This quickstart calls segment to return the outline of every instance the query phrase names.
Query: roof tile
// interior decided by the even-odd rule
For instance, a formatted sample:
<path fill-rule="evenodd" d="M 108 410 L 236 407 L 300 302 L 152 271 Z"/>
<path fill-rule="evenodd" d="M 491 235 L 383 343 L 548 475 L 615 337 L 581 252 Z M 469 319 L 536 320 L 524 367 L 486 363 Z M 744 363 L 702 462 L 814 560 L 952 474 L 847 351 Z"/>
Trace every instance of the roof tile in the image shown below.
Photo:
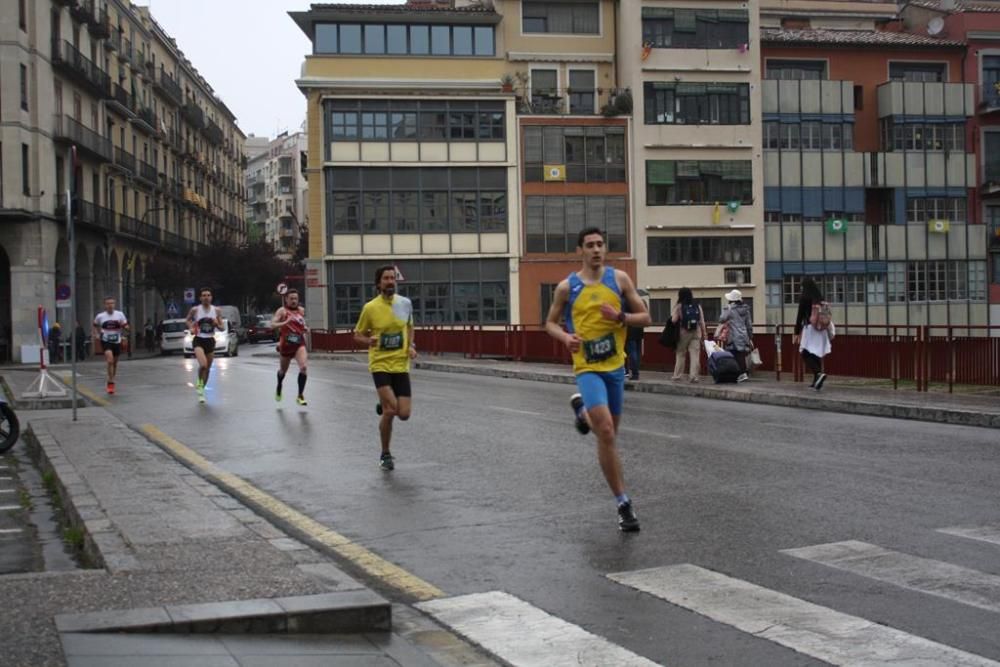
<path fill-rule="evenodd" d="M 774 44 L 812 44 L 856 46 L 891 46 L 924 48 L 965 46 L 963 41 L 941 39 L 915 33 L 866 30 L 800 29 L 761 28 L 761 39 L 763 43 Z"/>

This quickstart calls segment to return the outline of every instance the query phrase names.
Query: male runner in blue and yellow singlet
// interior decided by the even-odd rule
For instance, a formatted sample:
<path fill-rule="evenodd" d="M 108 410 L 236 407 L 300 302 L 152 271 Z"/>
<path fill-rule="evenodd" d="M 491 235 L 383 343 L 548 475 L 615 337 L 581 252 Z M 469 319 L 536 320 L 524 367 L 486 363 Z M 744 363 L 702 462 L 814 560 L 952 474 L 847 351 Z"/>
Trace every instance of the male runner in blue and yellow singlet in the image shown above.
<path fill-rule="evenodd" d="M 616 445 L 616 436 L 621 418 L 624 393 L 625 340 L 628 326 L 645 327 L 651 324 L 650 317 L 630 278 L 625 272 L 605 266 L 606 246 L 603 231 L 592 226 L 581 231 L 578 237 L 577 251 L 584 258 L 581 270 L 572 274 L 557 286 L 546 324 L 547 333 L 565 344 L 572 355 L 574 372 L 579 393 L 572 395 L 571 404 L 576 414 L 577 428 L 583 435 L 593 429 L 597 439 L 599 464 L 618 505 L 619 529 L 632 533 L 640 528 L 631 500 L 625 491 L 621 464 Z"/>

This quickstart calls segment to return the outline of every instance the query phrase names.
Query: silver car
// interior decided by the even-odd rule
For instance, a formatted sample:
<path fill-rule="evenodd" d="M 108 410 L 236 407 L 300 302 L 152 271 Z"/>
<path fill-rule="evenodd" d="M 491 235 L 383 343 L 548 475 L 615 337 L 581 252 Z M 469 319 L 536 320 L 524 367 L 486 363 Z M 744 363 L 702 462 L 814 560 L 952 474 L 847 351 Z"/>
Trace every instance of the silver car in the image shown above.
<path fill-rule="evenodd" d="M 160 322 L 161 333 L 159 341 L 160 352 L 165 355 L 184 350 L 185 338 L 189 331 L 186 320 L 182 319 L 169 319 Z"/>
<path fill-rule="evenodd" d="M 228 319 L 223 319 L 223 329 L 217 330 L 214 335 L 215 343 L 215 354 L 218 356 L 238 356 L 239 348 L 238 333 L 231 327 Z M 194 351 L 193 344 L 194 336 L 188 331 L 184 339 L 183 350 L 184 356 L 189 358 L 194 356 Z"/>

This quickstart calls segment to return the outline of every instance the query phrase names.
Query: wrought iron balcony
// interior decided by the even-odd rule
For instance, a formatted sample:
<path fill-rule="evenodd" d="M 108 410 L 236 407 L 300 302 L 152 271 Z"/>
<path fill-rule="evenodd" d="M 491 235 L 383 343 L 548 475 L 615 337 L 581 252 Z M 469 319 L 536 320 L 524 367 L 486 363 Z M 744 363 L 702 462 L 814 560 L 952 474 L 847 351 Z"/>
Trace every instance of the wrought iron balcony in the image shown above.
<path fill-rule="evenodd" d="M 74 19 L 82 23 L 88 23 L 95 18 L 93 0 L 80 0 L 74 5 L 70 6 L 70 12 Z"/>
<path fill-rule="evenodd" d="M 112 142 L 98 133 L 86 127 L 71 117 L 57 114 L 54 118 L 54 134 L 57 141 L 68 144 L 76 145 L 78 149 L 86 152 L 104 162 L 111 162 L 113 157 Z"/>
<path fill-rule="evenodd" d="M 108 104 L 119 113 L 129 118 L 135 117 L 135 110 L 134 99 L 118 82 L 111 85 Z"/>
<path fill-rule="evenodd" d="M 115 166 L 119 167 L 131 173 L 135 173 L 136 167 L 136 160 L 133 155 L 120 148 L 115 147 L 114 152 L 114 162 Z"/>
<path fill-rule="evenodd" d="M 115 232 L 113 212 L 110 216 L 110 210 L 79 198 L 72 198 L 72 212 L 74 223 L 93 227 L 110 232 Z M 55 215 L 61 219 L 66 215 L 66 194 L 59 194 L 56 199 Z"/>
<path fill-rule="evenodd" d="M 157 168 L 143 160 L 139 159 L 138 164 L 139 169 L 136 175 L 143 180 L 155 187 L 158 183 Z"/>
<path fill-rule="evenodd" d="M 154 110 L 148 107 L 139 107 L 136 113 L 136 118 L 134 124 L 142 131 L 148 134 L 158 134 L 160 131 L 159 122 Z"/>
<path fill-rule="evenodd" d="M 222 129 L 213 121 L 209 119 L 204 130 L 204 135 L 208 141 L 215 145 L 221 145 L 224 141 L 225 138 Z"/>
<path fill-rule="evenodd" d="M 119 233 L 131 236 L 137 239 L 145 241 L 155 245 L 160 245 L 160 229 L 154 225 L 147 223 L 135 218 L 123 214 L 119 216 Z"/>
<path fill-rule="evenodd" d="M 78 81 L 85 84 L 98 95 L 105 96 L 109 94 L 111 83 L 110 77 L 94 63 L 77 49 L 68 41 L 53 40 L 51 47 L 52 57 L 52 66 L 75 77 Z"/>
<path fill-rule="evenodd" d="M 185 100 L 182 88 L 171 75 L 167 73 L 162 64 L 160 70 L 159 77 L 154 80 L 154 85 L 158 87 L 161 91 L 169 97 L 178 105 L 183 105 Z"/>
<path fill-rule="evenodd" d="M 162 246 L 168 250 L 185 255 L 193 254 L 193 242 L 173 232 L 162 231 Z"/>
<path fill-rule="evenodd" d="M 188 100 L 181 109 L 182 116 L 193 126 L 199 130 L 205 127 L 204 111 L 192 100 Z"/>
<path fill-rule="evenodd" d="M 117 29 L 112 29 L 111 33 L 108 39 L 105 43 L 105 47 L 120 52 L 122 45 L 122 32 Z"/>
<path fill-rule="evenodd" d="M 106 7 L 95 12 L 94 21 L 88 23 L 88 29 L 91 35 L 97 39 L 108 39 L 112 33 L 110 18 Z"/>

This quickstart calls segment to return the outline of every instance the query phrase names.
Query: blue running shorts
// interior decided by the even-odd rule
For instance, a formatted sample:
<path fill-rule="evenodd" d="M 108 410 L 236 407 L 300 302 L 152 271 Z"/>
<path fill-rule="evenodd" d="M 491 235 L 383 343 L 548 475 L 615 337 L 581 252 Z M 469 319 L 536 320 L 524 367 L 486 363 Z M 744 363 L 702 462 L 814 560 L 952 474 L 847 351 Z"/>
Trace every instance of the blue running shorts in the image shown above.
<path fill-rule="evenodd" d="M 613 416 L 621 415 L 623 407 L 625 376 L 624 366 L 613 371 L 607 372 L 597 372 L 589 371 L 581 373 L 576 376 L 576 383 L 587 411 L 598 406 L 606 405 Z"/>

